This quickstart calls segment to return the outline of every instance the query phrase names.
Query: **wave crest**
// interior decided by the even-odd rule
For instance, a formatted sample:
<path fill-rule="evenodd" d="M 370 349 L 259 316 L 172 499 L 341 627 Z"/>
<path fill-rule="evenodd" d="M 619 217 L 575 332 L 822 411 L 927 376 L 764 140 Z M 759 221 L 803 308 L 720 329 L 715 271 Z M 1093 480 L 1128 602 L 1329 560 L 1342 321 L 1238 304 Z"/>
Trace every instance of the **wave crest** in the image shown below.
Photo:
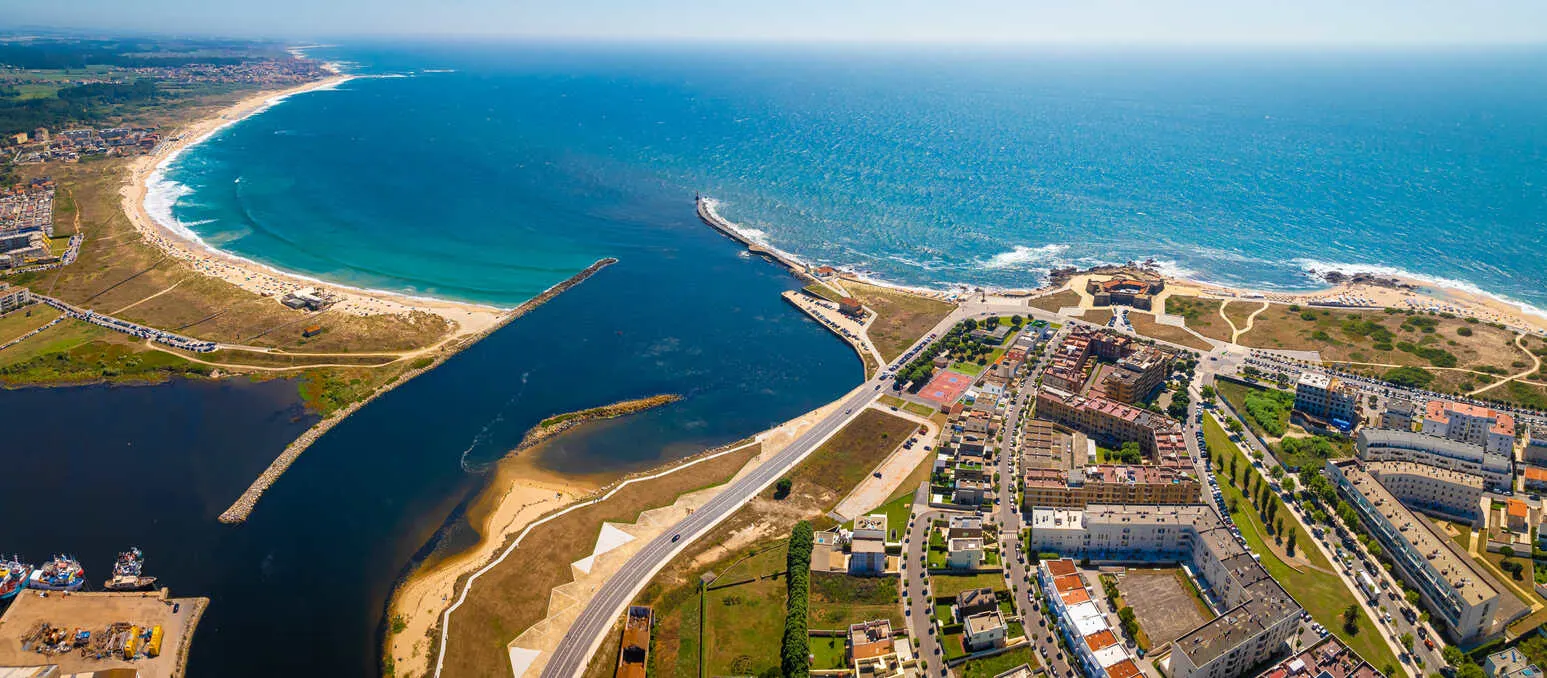
<path fill-rule="evenodd" d="M 990 270 L 1047 268 L 1059 263 L 1063 254 L 1069 249 L 1069 245 L 1055 243 L 1036 247 L 1014 245 L 1011 250 L 994 255 L 981 263 L 982 267 Z"/>

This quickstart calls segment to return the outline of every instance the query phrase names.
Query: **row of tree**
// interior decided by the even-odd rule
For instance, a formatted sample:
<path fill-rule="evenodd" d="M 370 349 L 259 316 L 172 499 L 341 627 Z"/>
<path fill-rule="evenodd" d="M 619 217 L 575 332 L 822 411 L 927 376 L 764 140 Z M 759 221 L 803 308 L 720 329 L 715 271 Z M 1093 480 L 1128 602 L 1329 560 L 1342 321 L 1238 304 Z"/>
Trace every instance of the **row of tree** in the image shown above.
<path fill-rule="evenodd" d="M 803 520 L 796 524 L 792 531 L 787 547 L 786 577 L 787 589 L 787 612 L 781 652 L 781 663 L 784 677 L 809 677 L 810 669 L 808 618 L 811 556 L 814 544 L 814 532 L 810 523 Z"/>

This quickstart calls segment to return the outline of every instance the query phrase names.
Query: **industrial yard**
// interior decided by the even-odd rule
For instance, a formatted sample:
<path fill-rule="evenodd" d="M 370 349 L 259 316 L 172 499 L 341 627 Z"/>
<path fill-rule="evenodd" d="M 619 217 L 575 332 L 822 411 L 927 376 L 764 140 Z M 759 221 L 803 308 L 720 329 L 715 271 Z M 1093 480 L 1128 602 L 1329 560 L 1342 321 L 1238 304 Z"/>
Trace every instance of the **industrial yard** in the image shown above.
<path fill-rule="evenodd" d="M 66 593 L 29 590 L 20 593 L 0 620 L 0 666 L 26 666 L 57 665 L 64 674 L 95 672 L 118 668 L 133 668 L 141 678 L 171 678 L 183 675 L 189 643 L 208 598 L 169 598 L 167 589 L 153 592 L 125 593 Z"/>

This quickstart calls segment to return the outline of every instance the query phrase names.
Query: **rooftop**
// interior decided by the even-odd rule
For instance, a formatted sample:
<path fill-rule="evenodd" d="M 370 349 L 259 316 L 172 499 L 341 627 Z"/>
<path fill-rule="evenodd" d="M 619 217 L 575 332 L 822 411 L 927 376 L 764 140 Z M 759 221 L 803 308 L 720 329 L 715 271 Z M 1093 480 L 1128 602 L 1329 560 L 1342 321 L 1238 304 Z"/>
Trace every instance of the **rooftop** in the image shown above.
<path fill-rule="evenodd" d="M 1428 520 L 1416 516 L 1364 469 L 1363 464 L 1356 460 L 1348 459 L 1330 464 L 1345 476 L 1357 491 L 1369 501 L 1388 523 L 1392 525 L 1406 542 L 1470 605 L 1476 605 L 1499 594 L 1474 568 L 1469 559 L 1455 553 L 1448 546 L 1449 540 L 1438 535 Z"/>
<path fill-rule="evenodd" d="M 1431 400 L 1427 403 L 1425 415 L 1426 419 L 1442 423 L 1448 423 L 1452 415 L 1459 415 L 1481 419 L 1489 419 L 1493 420 L 1490 430 L 1495 433 L 1512 436 L 1515 434 L 1515 422 L 1511 415 L 1487 408 L 1469 404 L 1442 400 Z"/>
<path fill-rule="evenodd" d="M 1480 476 L 1414 462 L 1368 461 L 1363 463 L 1367 471 L 1378 478 L 1383 475 L 1394 474 L 1420 476 L 1480 490 L 1484 487 L 1484 481 Z"/>
<path fill-rule="evenodd" d="M 965 620 L 965 632 L 970 636 L 980 634 L 996 628 L 1005 628 L 1005 622 L 997 610 L 993 610 L 972 615 Z"/>
<path fill-rule="evenodd" d="M 1356 653 L 1335 636 L 1330 635 L 1321 642 L 1273 666 L 1260 675 L 1264 678 L 1381 678 L 1381 674 Z"/>

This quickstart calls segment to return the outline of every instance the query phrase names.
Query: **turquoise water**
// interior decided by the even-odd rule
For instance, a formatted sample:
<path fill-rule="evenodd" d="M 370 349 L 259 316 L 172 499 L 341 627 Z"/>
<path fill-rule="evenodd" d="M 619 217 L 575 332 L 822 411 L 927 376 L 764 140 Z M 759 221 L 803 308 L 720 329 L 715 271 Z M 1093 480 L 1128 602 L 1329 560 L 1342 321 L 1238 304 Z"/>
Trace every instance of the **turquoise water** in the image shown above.
<path fill-rule="evenodd" d="M 317 56 L 349 60 L 353 71 L 376 76 L 296 98 L 230 128 L 177 160 L 158 194 L 177 218 L 211 243 L 275 265 L 357 285 L 513 305 L 603 255 L 621 256 L 657 240 L 651 221 L 690 210 L 695 190 L 721 199 L 726 215 L 765 234 L 772 243 L 812 261 L 851 266 L 901 284 L 1035 286 L 1049 267 L 1155 258 L 1165 269 L 1218 282 L 1276 289 L 1314 288 L 1313 269 L 1401 271 L 1466 284 L 1532 304 L 1547 305 L 1540 267 L 1547 221 L 1547 52 L 1157 53 L 773 50 L 418 45 L 337 49 Z"/>

